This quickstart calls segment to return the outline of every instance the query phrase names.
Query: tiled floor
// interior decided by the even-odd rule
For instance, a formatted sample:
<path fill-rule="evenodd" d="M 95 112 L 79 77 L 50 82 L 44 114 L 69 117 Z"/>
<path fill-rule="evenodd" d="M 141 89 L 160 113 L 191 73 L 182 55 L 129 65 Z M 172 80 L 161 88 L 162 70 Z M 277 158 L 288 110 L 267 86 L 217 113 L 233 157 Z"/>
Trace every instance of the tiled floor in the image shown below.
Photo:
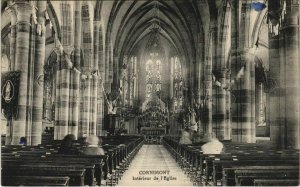
<path fill-rule="evenodd" d="M 192 186 L 192 183 L 183 172 L 167 150 L 161 145 L 144 145 L 139 151 L 130 165 L 129 169 L 125 172 L 122 178 L 119 182 L 118 186 Z"/>

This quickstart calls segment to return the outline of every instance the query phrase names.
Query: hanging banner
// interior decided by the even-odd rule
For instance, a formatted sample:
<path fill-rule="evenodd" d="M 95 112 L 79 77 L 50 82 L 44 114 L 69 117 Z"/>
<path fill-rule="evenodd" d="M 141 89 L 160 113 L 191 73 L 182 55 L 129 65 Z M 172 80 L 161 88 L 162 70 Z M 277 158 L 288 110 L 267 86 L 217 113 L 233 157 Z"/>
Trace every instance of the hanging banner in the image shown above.
<path fill-rule="evenodd" d="M 5 72 L 1 74 L 1 108 L 3 112 L 5 117 L 8 119 L 17 118 L 18 106 L 19 85 L 20 77 L 20 72 L 18 71 L 11 71 L 9 72 Z"/>

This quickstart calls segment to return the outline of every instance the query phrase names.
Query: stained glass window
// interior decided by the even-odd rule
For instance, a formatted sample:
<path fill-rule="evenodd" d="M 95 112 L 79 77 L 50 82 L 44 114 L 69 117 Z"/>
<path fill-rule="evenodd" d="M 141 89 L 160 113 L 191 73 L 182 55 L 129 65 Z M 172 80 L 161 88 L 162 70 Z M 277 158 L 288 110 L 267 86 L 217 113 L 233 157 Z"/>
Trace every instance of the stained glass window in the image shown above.
<path fill-rule="evenodd" d="M 146 68 L 146 98 L 150 98 L 154 93 L 159 93 L 161 90 L 161 83 L 162 63 L 164 59 L 164 51 L 161 45 L 160 46 L 159 31 L 159 27 L 156 27 L 158 26 L 154 24 L 149 37 L 149 41 L 147 42 L 146 49 L 145 59 L 146 65 L 145 70 Z"/>
<path fill-rule="evenodd" d="M 146 65 L 146 98 L 148 98 L 150 97 L 152 93 L 161 91 L 161 69 L 162 71 L 161 60 L 156 58 L 158 58 L 158 55 L 151 53 L 150 56 L 151 59 L 147 60 Z"/>

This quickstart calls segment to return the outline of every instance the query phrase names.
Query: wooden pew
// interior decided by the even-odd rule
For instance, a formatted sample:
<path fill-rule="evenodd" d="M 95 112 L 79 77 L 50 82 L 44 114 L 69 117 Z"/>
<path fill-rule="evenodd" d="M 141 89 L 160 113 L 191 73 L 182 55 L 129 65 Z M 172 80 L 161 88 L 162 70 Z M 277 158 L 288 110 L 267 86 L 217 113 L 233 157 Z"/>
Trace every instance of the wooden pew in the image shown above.
<path fill-rule="evenodd" d="M 79 168 L 77 169 L 65 167 L 55 168 L 57 167 L 49 167 L 49 165 L 40 166 L 32 165 L 23 165 L 19 166 L 9 165 L 10 166 L 3 167 L 1 176 L 49 176 L 53 176 L 64 177 L 66 176 L 70 178 L 69 180 L 69 184 L 67 185 L 74 186 L 84 186 L 84 177 L 85 169 Z"/>
<path fill-rule="evenodd" d="M 60 177 L 54 176 L 56 177 L 44 176 L 18 176 L 12 175 L 14 176 L 5 176 L 1 177 L 2 184 L 0 185 L 7 186 L 68 186 L 69 184 L 69 177 Z"/>
<path fill-rule="evenodd" d="M 213 177 L 212 175 L 213 180 L 213 184 L 214 186 L 218 186 L 221 185 L 221 181 L 223 177 L 223 173 L 222 170 L 223 168 L 227 168 L 243 166 L 247 167 L 248 166 L 254 166 L 252 165 L 261 166 L 270 166 L 274 165 L 278 166 L 283 165 L 298 165 L 299 163 L 299 161 L 295 160 L 283 160 L 285 159 L 278 160 L 272 159 L 274 160 L 258 160 L 260 159 L 255 160 L 255 158 L 249 158 L 249 160 L 241 160 L 243 161 L 237 160 L 214 160 L 213 163 Z M 228 176 L 232 176 L 233 170 L 228 169 L 227 174 Z"/>
<path fill-rule="evenodd" d="M 235 166 L 237 167 L 225 168 L 223 170 L 223 174 L 222 185 L 225 186 L 236 186 L 238 181 L 238 183 L 242 183 L 244 178 L 245 179 L 249 178 L 252 180 L 251 176 L 269 176 L 272 178 L 280 177 L 294 178 L 298 176 L 299 176 L 299 167 L 297 166 Z M 242 176 L 246 176 L 246 177 L 242 177 Z"/>
<path fill-rule="evenodd" d="M 30 167 L 34 168 L 40 172 L 39 176 L 48 171 L 47 175 L 51 175 L 51 172 L 56 172 L 52 170 L 60 171 L 54 175 L 57 176 L 68 174 L 72 177 L 69 185 L 73 185 L 74 183 L 81 185 L 83 180 L 80 180 L 80 184 L 79 183 L 78 172 L 75 176 L 75 168 L 84 170 L 84 185 L 88 185 L 92 186 L 101 184 L 101 178 L 106 179 L 108 171 L 114 171 L 116 181 L 121 177 L 121 171 L 124 171 L 143 143 L 143 139 L 139 136 L 129 137 L 121 137 L 120 140 L 115 140 L 108 138 L 108 142 L 115 143 L 107 149 L 108 154 L 104 156 L 69 155 L 63 155 L 57 154 L 57 151 L 60 146 L 61 142 L 60 140 L 56 140 L 50 145 L 28 146 L 2 146 L 2 150 L 5 150 L 5 154 L 2 160 L 7 166 L 22 167 L 20 170 L 25 170 L 26 167 Z M 7 176 L 10 176 L 15 169 L 16 168 L 10 169 L 6 166 L 5 171 Z M 84 144 L 76 143 L 79 149 L 83 147 Z M 41 167 L 46 167 L 44 172 Z M 97 183 L 94 183 L 94 178 L 96 178 Z M 34 174 L 33 170 L 29 173 Z M 69 167 L 70 164 L 74 167 Z"/>
<path fill-rule="evenodd" d="M 75 169 L 77 168 L 84 169 L 86 170 L 84 180 L 85 180 L 84 184 L 89 185 L 94 185 L 94 180 L 95 176 L 99 181 L 100 179 L 95 175 L 96 169 L 96 164 L 93 162 L 87 159 L 81 158 L 72 158 L 72 156 L 59 155 L 53 156 L 55 155 L 51 155 L 51 157 L 21 157 L 2 157 L 2 165 L 13 165 L 11 164 L 18 165 L 27 165 L 25 164 L 40 166 L 38 165 L 44 166 L 42 165 L 49 166 L 55 166 L 59 167 L 59 166 L 67 168 Z M 101 171 L 100 174 L 101 176 Z"/>
<path fill-rule="evenodd" d="M 241 186 L 253 186 L 254 184 L 254 179 L 299 179 L 299 166 L 249 166 L 247 167 L 242 167 L 235 169 L 235 179 L 236 185 Z"/>
<path fill-rule="evenodd" d="M 299 180 L 295 179 L 254 179 L 254 186 L 299 186 L 300 184 Z"/>
<path fill-rule="evenodd" d="M 108 156 L 106 155 L 89 156 L 87 155 L 60 155 L 56 154 L 58 155 L 49 155 L 48 154 L 47 159 L 52 159 L 52 161 L 56 159 L 60 159 L 65 160 L 66 163 L 71 163 L 69 164 L 76 163 L 82 163 L 93 164 L 94 166 L 94 170 L 87 170 L 88 174 L 86 177 L 89 184 L 89 186 L 94 179 L 95 177 L 97 184 L 101 184 L 102 177 L 103 178 L 107 177 L 102 175 L 107 173 L 102 173 L 109 170 L 105 167 L 108 167 L 107 163 L 108 161 Z"/>
<path fill-rule="evenodd" d="M 297 157 L 293 156 L 284 157 L 281 155 L 271 155 L 273 156 L 265 155 L 242 155 L 244 154 L 238 155 L 224 155 L 220 154 L 222 155 L 217 156 L 214 158 L 206 158 L 206 162 L 207 162 L 209 168 L 212 167 L 209 172 L 213 171 L 213 178 L 215 186 L 216 184 L 216 180 L 220 180 L 222 177 L 222 168 L 227 167 L 245 165 L 245 166 L 252 165 L 283 165 L 289 165 L 298 164 Z M 208 176 L 211 173 L 207 173 Z"/>
<path fill-rule="evenodd" d="M 208 155 L 202 154 L 201 149 L 201 144 L 197 145 L 180 145 L 177 137 L 163 137 L 163 143 L 165 146 L 171 153 L 176 160 L 184 169 L 189 171 L 193 171 L 193 169 L 187 169 L 190 168 L 198 168 L 198 175 L 189 175 L 189 177 L 196 178 L 196 181 L 207 181 L 213 180 L 213 183 L 205 183 L 206 185 L 209 184 L 216 185 L 222 178 L 222 166 L 214 167 L 213 161 L 217 158 L 222 161 L 222 159 L 231 160 L 230 163 L 237 163 L 232 160 L 236 158 L 240 159 L 238 162 L 239 166 L 245 166 L 254 165 L 258 163 L 258 165 L 265 165 L 270 166 L 275 165 L 299 165 L 298 156 L 299 158 L 299 150 L 278 150 L 271 145 L 265 145 L 254 143 L 250 144 L 236 143 L 232 143 L 224 142 L 227 154 L 212 155 Z M 196 154 L 197 152 L 198 149 L 198 155 Z"/>

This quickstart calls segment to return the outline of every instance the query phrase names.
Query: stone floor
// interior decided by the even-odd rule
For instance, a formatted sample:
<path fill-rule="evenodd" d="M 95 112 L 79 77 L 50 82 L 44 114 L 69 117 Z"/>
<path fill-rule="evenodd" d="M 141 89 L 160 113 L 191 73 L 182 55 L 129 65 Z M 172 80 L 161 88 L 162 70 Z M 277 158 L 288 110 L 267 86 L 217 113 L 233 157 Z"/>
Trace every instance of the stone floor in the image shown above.
<path fill-rule="evenodd" d="M 191 186 L 193 185 L 175 161 L 167 150 L 161 145 L 144 145 L 139 151 L 130 165 L 129 169 L 125 172 L 122 178 L 119 182 L 118 186 Z"/>

